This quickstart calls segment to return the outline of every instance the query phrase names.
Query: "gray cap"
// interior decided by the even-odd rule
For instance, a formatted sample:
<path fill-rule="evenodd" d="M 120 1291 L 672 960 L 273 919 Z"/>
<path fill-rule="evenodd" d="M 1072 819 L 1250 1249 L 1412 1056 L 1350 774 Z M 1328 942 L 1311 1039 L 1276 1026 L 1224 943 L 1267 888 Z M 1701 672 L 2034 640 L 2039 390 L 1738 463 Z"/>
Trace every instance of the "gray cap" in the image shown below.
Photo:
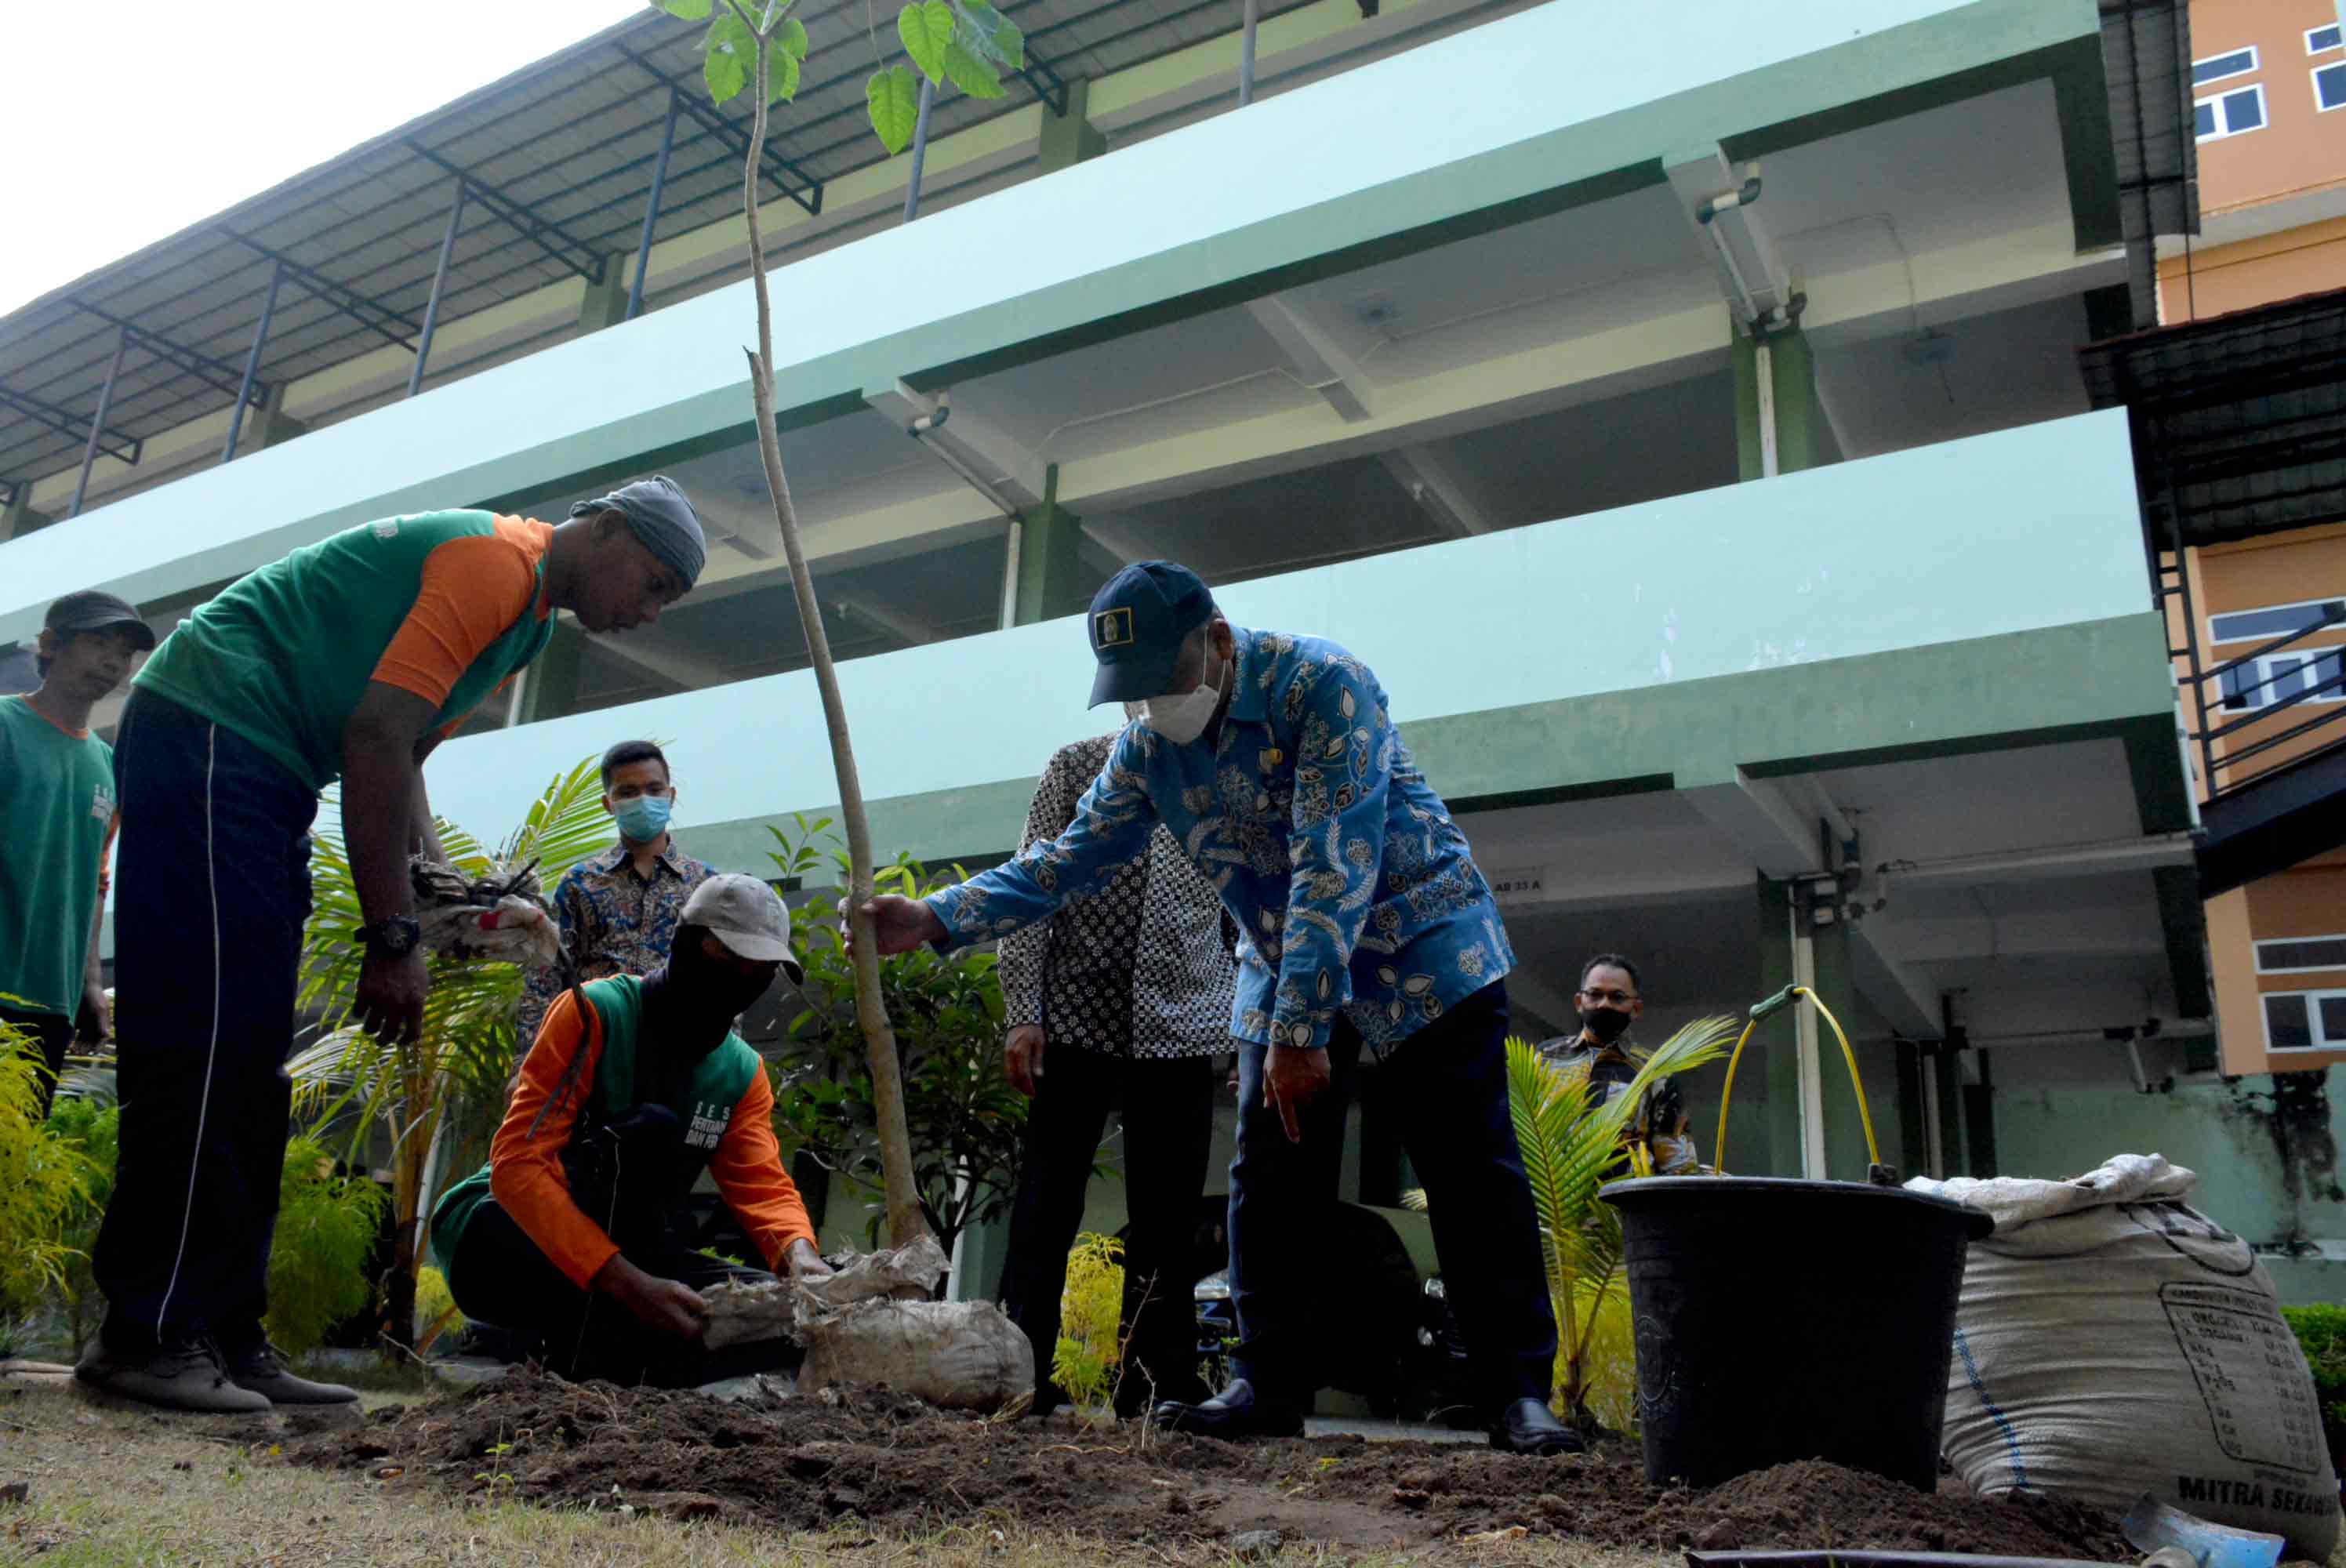
<path fill-rule="evenodd" d="M 128 630 L 140 651 L 151 651 L 158 642 L 153 630 L 128 601 L 101 590 L 81 590 L 62 596 L 48 607 L 45 619 L 45 629 L 67 634 L 111 629 L 118 626 Z"/>
<path fill-rule="evenodd" d="M 637 539 L 659 560 L 682 577 L 687 589 L 693 585 L 706 563 L 706 543 L 701 524 L 681 489 L 667 477 L 658 475 L 628 484 L 599 498 L 576 504 L 569 512 L 570 517 L 591 516 L 615 510 L 626 517 Z"/>
<path fill-rule="evenodd" d="M 791 922 L 786 905 L 770 884 L 749 874 L 726 872 L 713 875 L 692 891 L 678 919 L 679 924 L 697 925 L 710 932 L 736 956 L 754 962 L 780 962 L 793 984 L 803 980 L 803 967 L 790 947 Z"/>

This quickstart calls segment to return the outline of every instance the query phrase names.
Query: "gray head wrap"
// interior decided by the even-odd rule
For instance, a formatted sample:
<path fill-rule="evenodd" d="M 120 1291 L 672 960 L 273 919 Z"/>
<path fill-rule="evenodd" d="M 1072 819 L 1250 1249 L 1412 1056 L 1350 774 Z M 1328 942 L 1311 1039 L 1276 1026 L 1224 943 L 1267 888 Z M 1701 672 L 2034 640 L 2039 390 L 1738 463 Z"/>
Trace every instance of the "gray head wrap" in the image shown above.
<path fill-rule="evenodd" d="M 628 484 L 598 499 L 576 504 L 568 514 L 575 518 L 616 510 L 627 519 L 636 538 L 660 561 L 679 575 L 688 589 L 696 582 L 707 557 L 702 527 L 682 490 L 664 475 Z"/>

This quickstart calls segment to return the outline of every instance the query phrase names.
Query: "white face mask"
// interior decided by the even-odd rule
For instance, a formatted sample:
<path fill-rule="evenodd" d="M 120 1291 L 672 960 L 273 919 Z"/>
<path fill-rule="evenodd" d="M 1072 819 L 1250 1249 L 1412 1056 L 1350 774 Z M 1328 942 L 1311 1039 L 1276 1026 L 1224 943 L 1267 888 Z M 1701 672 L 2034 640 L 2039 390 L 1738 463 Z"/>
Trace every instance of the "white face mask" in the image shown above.
<path fill-rule="evenodd" d="M 1188 694 L 1151 698 L 1143 701 L 1144 720 L 1156 734 L 1174 744 L 1187 744 L 1199 738 L 1212 720 L 1219 706 L 1221 692 L 1213 681 L 1202 681 L 1197 689 Z"/>

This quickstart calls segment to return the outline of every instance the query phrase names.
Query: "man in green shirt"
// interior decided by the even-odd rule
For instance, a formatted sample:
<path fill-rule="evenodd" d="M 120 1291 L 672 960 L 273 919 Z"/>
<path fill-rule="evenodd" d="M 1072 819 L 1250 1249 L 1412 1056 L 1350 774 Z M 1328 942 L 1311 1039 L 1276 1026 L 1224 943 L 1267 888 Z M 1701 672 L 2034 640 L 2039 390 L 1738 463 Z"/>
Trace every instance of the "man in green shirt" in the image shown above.
<path fill-rule="evenodd" d="M 39 687 L 29 694 L 0 697 L 0 819 L 9 825 L 10 854 L 0 858 L 0 1019 L 36 1040 L 46 1074 L 36 1111 L 45 1116 L 72 1039 L 100 1043 L 108 1033 L 97 936 L 104 900 L 106 852 L 117 822 L 112 749 L 88 731 L 91 711 L 128 677 L 134 658 L 155 647 L 155 635 L 129 604 L 109 594 L 88 590 L 66 596 L 49 606 L 38 644 Z"/>
<path fill-rule="evenodd" d="M 118 990 L 133 1010 L 120 1055 L 121 1163 L 93 1261 L 108 1308 L 98 1344 L 76 1370 L 99 1388 L 170 1408 L 230 1411 L 355 1400 L 352 1390 L 293 1377 L 262 1334 L 269 1259 L 291 1095 L 282 1064 L 291 1046 L 304 921 L 310 911 L 309 836 L 321 790 L 341 780 L 342 820 L 366 945 L 352 1018 L 390 1044 L 415 1039 L 430 983 L 408 876 L 411 853 L 440 854 L 421 769 L 434 746 L 545 647 L 558 609 L 597 634 L 648 624 L 694 584 L 706 556 L 699 521 L 675 484 L 654 477 L 576 506 L 561 525 L 467 510 L 388 518 L 344 531 L 250 574 L 196 610 L 160 647 L 138 677 L 117 738 L 123 827 L 116 929 Z"/>

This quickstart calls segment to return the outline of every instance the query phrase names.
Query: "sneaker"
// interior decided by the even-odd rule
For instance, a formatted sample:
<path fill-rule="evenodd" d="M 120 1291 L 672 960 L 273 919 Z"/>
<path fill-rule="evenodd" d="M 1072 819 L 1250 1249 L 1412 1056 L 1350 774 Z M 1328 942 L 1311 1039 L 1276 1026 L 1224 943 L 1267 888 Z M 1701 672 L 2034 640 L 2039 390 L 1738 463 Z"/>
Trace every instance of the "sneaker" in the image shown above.
<path fill-rule="evenodd" d="M 206 1413 L 251 1414 L 267 1412 L 272 1408 L 269 1398 L 232 1381 L 218 1349 L 206 1340 L 164 1345 L 148 1357 L 117 1355 L 101 1345 L 93 1347 L 76 1369 L 76 1379 L 100 1390 L 167 1409 Z"/>
<path fill-rule="evenodd" d="M 345 1386 L 316 1381 L 297 1376 L 287 1368 L 282 1353 L 264 1339 L 225 1359 L 226 1375 L 238 1389 L 263 1398 L 273 1405 L 324 1405 L 357 1402 L 359 1392 Z"/>

